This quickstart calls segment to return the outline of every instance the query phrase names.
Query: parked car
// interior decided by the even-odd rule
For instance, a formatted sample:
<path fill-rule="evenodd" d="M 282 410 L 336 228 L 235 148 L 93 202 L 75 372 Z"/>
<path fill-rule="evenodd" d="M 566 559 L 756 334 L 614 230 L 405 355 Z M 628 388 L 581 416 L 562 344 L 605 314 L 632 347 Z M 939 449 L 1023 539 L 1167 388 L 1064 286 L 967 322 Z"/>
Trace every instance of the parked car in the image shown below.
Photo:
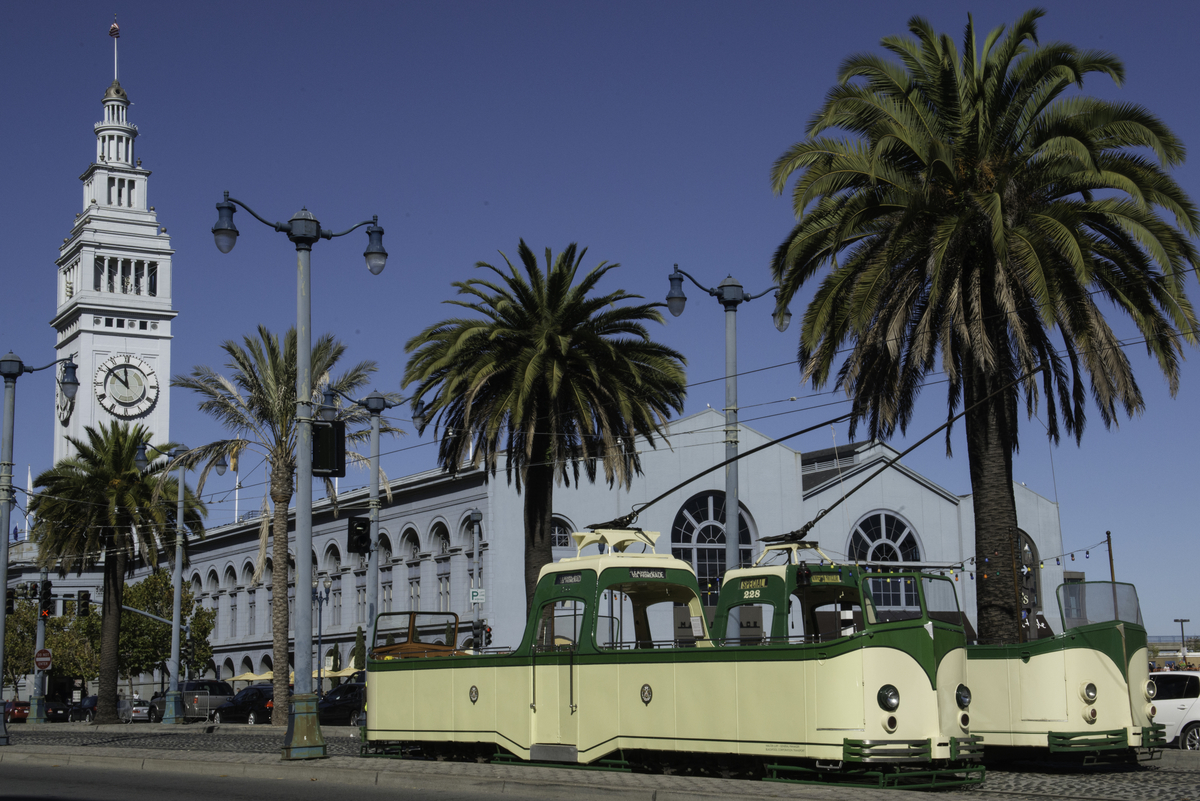
<path fill-rule="evenodd" d="M 149 722 L 152 720 L 149 702 L 141 698 L 127 699 L 122 696 L 119 700 L 121 720 L 128 722 L 142 721 Z"/>
<path fill-rule="evenodd" d="M 365 699 L 365 683 L 348 683 L 333 689 L 318 703 L 318 717 L 321 725 L 361 725 L 366 722 L 363 710 Z"/>
<path fill-rule="evenodd" d="M 95 719 L 98 696 L 92 695 L 84 698 L 77 704 L 72 706 L 68 712 L 68 721 L 73 722 L 77 721 L 90 722 Z"/>
<path fill-rule="evenodd" d="M 229 682 L 209 679 L 180 682 L 180 690 L 185 718 L 211 718 L 213 711 L 231 699 L 235 694 Z M 162 714 L 162 703 L 152 713 L 152 719 L 161 720 Z"/>
<path fill-rule="evenodd" d="M 6 724 L 11 724 L 15 722 L 27 720 L 29 712 L 29 700 L 22 701 L 15 699 L 11 699 L 5 703 L 4 710 L 4 719 Z"/>
<path fill-rule="evenodd" d="M 1200 684 L 1200 671 L 1162 671 L 1152 673 L 1151 677 L 1157 688 L 1154 703 L 1158 710 L 1153 722 L 1166 725 L 1165 736 L 1169 744 L 1173 742 L 1181 749 L 1195 751 L 1200 750 Z"/>
<path fill-rule="evenodd" d="M 261 724 L 270 723 L 273 707 L 273 684 L 259 684 L 243 689 L 226 702 L 213 711 L 212 720 L 216 723 L 234 723 Z"/>
<path fill-rule="evenodd" d="M 44 709 L 47 722 L 67 722 L 69 709 L 68 705 L 58 700 L 46 700 Z"/>

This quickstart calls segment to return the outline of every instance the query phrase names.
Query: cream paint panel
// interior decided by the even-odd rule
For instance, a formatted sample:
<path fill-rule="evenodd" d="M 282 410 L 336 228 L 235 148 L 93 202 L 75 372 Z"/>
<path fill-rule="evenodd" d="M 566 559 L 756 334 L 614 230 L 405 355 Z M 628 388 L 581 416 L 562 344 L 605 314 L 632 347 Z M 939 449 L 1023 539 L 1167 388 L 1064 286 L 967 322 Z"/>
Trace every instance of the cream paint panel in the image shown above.
<path fill-rule="evenodd" d="M 938 713 L 938 723 L 940 730 L 948 736 L 962 737 L 972 733 L 973 725 L 974 700 L 967 710 L 970 722 L 967 728 L 962 728 L 960 719 L 963 712 L 959 707 L 956 700 L 956 692 L 959 684 L 964 684 L 975 694 L 975 688 L 971 686 L 967 678 L 966 649 L 958 648 L 944 656 L 938 667 L 936 696 Z"/>
<path fill-rule="evenodd" d="M 677 701 L 675 712 L 676 727 L 681 739 L 681 748 L 690 749 L 688 739 L 729 738 L 738 731 L 739 716 L 750 714 L 739 707 L 744 692 L 739 682 L 739 671 L 735 662 L 713 662 L 704 663 L 683 663 L 676 665 Z M 758 692 L 764 695 L 775 695 L 772 693 L 763 693 L 760 685 Z M 785 685 L 776 685 L 782 690 Z"/>
<path fill-rule="evenodd" d="M 454 693 L 452 698 L 454 730 L 462 732 L 492 732 L 496 730 L 496 703 L 497 699 L 496 678 L 499 671 L 488 668 L 483 669 L 453 670 Z M 473 685 L 478 691 L 478 699 L 474 704 L 470 700 L 470 689 Z"/>
<path fill-rule="evenodd" d="M 434 732 L 450 730 L 453 717 L 453 674 L 458 671 L 446 669 L 447 670 L 423 670 L 416 673 L 419 677 L 413 695 L 413 730 Z"/>
<path fill-rule="evenodd" d="M 795 661 L 777 662 L 747 662 L 738 664 L 736 684 L 721 684 L 716 686 L 737 688 L 736 727 L 731 726 L 724 731 L 735 731 L 742 744 L 740 749 L 742 753 L 764 753 L 764 743 L 776 744 L 768 752 L 776 754 L 806 755 L 807 749 L 804 743 L 809 740 L 806 729 L 805 696 L 804 683 L 801 677 L 806 663 Z M 681 731 L 688 730 L 681 725 Z"/>
<path fill-rule="evenodd" d="M 547 744 L 572 743 L 573 739 L 563 740 L 561 722 L 563 704 L 561 699 L 567 679 L 567 667 L 549 664 L 537 664 L 534 669 L 536 680 L 533 687 L 534 701 L 531 711 L 531 744 Z"/>
<path fill-rule="evenodd" d="M 1132 726 L 1138 729 L 1144 726 L 1150 726 L 1154 721 L 1148 716 L 1148 708 L 1152 702 L 1145 697 L 1144 690 L 1149 679 L 1148 654 L 1148 649 L 1142 648 L 1135 652 L 1130 661 L 1130 666 L 1128 670 L 1128 694 L 1130 701 Z"/>
<path fill-rule="evenodd" d="M 618 669 L 619 681 L 615 705 L 619 712 L 621 720 L 621 733 L 623 737 L 647 737 L 672 739 L 676 736 L 675 713 L 675 665 L 671 663 L 651 663 L 647 664 L 621 664 Z M 650 704 L 642 703 L 641 688 L 646 684 L 650 685 L 653 695 Z M 662 742 L 652 747 L 661 748 L 674 747 L 670 742 Z"/>
<path fill-rule="evenodd" d="M 616 664 L 589 665 L 577 670 L 576 676 L 578 742 L 577 746 L 581 761 L 590 761 L 602 757 L 617 747 L 616 738 L 620 730 L 621 716 L 619 706 L 613 702 L 618 697 L 619 669 Z"/>
<path fill-rule="evenodd" d="M 845 735 L 869 740 L 886 739 L 917 740 L 932 739 L 936 758 L 948 757 L 948 749 L 936 750 L 937 742 L 947 742 L 947 736 L 961 736 L 959 729 L 942 729 L 939 714 L 938 693 L 931 687 L 929 678 L 920 665 L 903 652 L 888 648 L 870 648 L 861 650 L 863 687 L 858 696 L 866 713 L 862 735 Z M 883 725 L 887 714 L 878 704 L 878 691 L 885 684 L 895 685 L 900 693 L 900 705 L 893 714 L 899 724 L 894 732 L 887 732 Z M 955 685 L 950 685 L 949 690 L 942 689 L 943 698 L 949 699 Z"/>
<path fill-rule="evenodd" d="M 854 651 L 834 659 L 818 659 L 815 663 L 815 682 L 816 692 L 814 702 L 816 717 L 815 723 L 817 732 L 828 730 L 841 731 L 861 731 L 864 725 L 863 684 L 863 651 Z"/>
<path fill-rule="evenodd" d="M 1013 745 L 1011 734 L 1013 730 L 1011 707 L 1011 691 L 1008 660 L 966 660 L 967 678 L 965 682 L 972 691 L 973 697 L 970 709 L 972 733 L 983 736 L 985 743 L 993 745 Z"/>
<path fill-rule="evenodd" d="M 1085 648 L 1069 648 L 1060 652 L 1032 657 L 1027 665 L 1018 660 L 973 660 L 969 662 L 969 684 L 978 700 L 972 703 L 972 733 L 983 735 L 985 744 L 1046 747 L 1048 732 L 1058 733 L 1101 731 L 1126 728 L 1131 746 L 1140 744 L 1141 722 L 1134 724 L 1130 699 L 1135 691 L 1140 694 L 1144 681 L 1127 688 L 1124 676 L 1105 654 Z M 1061 702 L 1050 698 L 1050 692 L 1045 692 L 1047 705 L 1058 705 L 1063 715 L 1059 720 L 1032 720 L 1019 718 L 1023 707 L 1033 704 L 1038 692 L 1037 687 L 1027 688 L 1016 683 L 1023 674 L 1036 683 L 1039 677 L 1047 677 L 1046 685 L 1057 688 Z M 1097 685 L 1096 709 L 1099 715 L 1093 724 L 1084 719 L 1085 704 L 1079 689 L 1089 681 Z M 1012 705 L 994 703 L 993 695 L 1020 696 Z M 1133 703 L 1134 710 L 1145 706 L 1144 697 L 1141 704 Z"/>
<path fill-rule="evenodd" d="M 1063 650 L 1033 657 L 1028 662 L 1013 660 L 1016 673 L 1016 685 L 1019 696 L 1020 720 L 1035 722 L 1062 722 L 1067 718 L 1065 656 Z"/>

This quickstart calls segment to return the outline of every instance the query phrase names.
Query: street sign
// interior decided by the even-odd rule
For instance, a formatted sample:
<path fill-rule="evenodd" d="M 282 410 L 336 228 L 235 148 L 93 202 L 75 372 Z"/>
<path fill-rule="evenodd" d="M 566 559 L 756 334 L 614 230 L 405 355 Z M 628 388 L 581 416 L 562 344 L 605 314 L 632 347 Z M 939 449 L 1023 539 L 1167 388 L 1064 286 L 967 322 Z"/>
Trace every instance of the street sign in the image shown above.
<path fill-rule="evenodd" d="M 34 659 L 34 665 L 37 670 L 42 671 L 49 670 L 52 665 L 52 653 L 50 649 L 43 648 L 35 652 Z"/>
<path fill-rule="evenodd" d="M 470 591 L 470 604 L 481 604 L 486 602 L 486 593 L 485 588 L 472 588 Z"/>

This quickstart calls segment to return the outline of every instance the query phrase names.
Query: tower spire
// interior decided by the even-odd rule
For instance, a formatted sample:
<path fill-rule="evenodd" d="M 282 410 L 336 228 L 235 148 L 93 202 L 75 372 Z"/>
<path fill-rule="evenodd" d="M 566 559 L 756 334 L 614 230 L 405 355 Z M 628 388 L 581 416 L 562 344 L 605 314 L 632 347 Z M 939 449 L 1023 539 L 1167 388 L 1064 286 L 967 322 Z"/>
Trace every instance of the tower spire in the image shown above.
<path fill-rule="evenodd" d="M 109 30 L 109 35 L 113 38 L 114 48 L 114 83 L 119 83 L 118 64 L 118 52 L 117 41 L 120 36 L 120 30 L 117 21 L 117 16 L 114 12 L 114 21 Z"/>

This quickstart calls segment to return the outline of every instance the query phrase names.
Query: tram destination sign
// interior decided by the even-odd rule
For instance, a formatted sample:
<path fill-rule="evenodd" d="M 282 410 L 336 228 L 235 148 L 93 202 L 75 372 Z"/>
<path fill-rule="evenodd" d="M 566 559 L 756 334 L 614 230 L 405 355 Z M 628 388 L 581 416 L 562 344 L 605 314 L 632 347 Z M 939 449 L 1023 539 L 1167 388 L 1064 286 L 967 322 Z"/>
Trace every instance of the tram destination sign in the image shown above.
<path fill-rule="evenodd" d="M 665 569 L 631 568 L 629 571 L 631 579 L 666 579 Z"/>

